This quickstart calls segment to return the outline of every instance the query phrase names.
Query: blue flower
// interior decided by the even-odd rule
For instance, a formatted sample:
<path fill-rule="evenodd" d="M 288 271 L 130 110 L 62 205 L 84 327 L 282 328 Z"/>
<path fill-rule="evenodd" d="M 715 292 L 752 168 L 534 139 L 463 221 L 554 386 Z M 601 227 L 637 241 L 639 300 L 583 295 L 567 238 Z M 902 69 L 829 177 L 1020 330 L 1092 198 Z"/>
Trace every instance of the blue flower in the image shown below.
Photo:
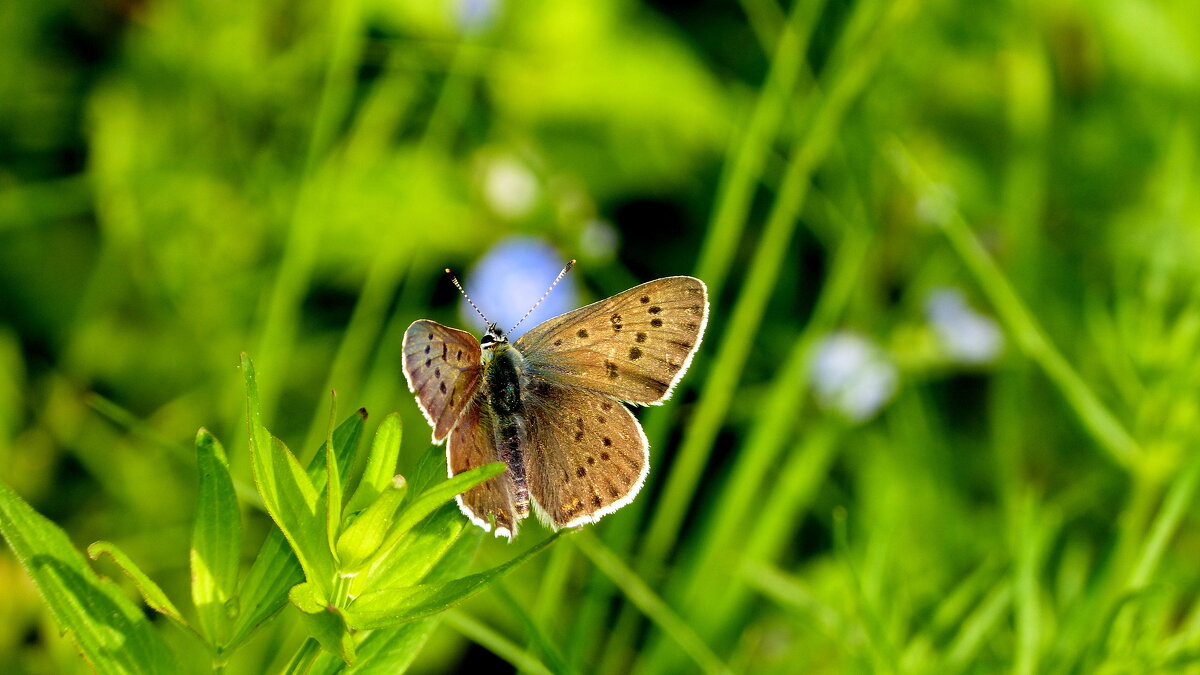
<path fill-rule="evenodd" d="M 545 292 L 568 260 L 539 238 L 517 236 L 505 239 L 499 242 L 478 262 L 465 279 L 465 287 L 482 312 L 503 331 L 512 328 Z M 541 322 L 577 307 L 577 291 L 573 276 L 569 273 L 509 337 L 514 340 L 526 331 Z M 464 299 L 460 312 L 469 325 L 476 325 L 482 320 Z"/>

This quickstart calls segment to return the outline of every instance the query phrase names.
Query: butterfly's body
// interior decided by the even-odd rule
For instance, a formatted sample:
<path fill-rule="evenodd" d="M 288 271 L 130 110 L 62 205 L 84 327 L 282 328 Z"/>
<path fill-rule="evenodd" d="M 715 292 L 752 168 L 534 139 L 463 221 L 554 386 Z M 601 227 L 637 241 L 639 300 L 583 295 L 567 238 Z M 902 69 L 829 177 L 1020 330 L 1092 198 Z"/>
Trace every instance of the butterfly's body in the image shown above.
<path fill-rule="evenodd" d="M 404 374 L 433 430 L 434 443 L 447 442 L 448 472 L 451 476 L 490 462 L 503 461 L 509 470 L 458 496 L 463 513 L 483 529 L 511 538 L 532 507 L 552 528 L 573 527 L 595 521 L 631 501 L 643 484 L 649 465 L 648 443 L 636 418 L 622 402 L 656 405 L 666 400 L 686 370 L 702 338 L 707 318 L 707 289 L 699 279 L 680 276 L 650 282 L 539 324 L 511 344 L 493 323 L 480 341 L 469 333 L 426 320 L 415 321 L 404 334 Z"/>
<path fill-rule="evenodd" d="M 527 380 L 524 357 L 502 337 L 489 330 L 482 347 L 483 383 L 476 395 L 491 412 L 493 435 L 498 456 L 509 468 L 515 490 L 513 504 L 517 518 L 525 517 L 529 510 L 529 495 L 525 470 L 524 454 L 527 443 L 527 437 L 524 410 L 522 402 L 522 382 Z"/>

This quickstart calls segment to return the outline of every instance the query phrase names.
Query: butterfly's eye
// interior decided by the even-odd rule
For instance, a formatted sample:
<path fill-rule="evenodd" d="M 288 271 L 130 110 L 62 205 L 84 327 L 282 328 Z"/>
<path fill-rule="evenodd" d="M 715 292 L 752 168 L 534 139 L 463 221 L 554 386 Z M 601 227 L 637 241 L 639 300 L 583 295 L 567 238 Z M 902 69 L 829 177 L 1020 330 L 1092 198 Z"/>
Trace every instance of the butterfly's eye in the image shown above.
<path fill-rule="evenodd" d="M 481 346 L 485 347 L 491 345 L 494 341 L 493 336 L 489 334 L 485 334 L 480 341 Z"/>

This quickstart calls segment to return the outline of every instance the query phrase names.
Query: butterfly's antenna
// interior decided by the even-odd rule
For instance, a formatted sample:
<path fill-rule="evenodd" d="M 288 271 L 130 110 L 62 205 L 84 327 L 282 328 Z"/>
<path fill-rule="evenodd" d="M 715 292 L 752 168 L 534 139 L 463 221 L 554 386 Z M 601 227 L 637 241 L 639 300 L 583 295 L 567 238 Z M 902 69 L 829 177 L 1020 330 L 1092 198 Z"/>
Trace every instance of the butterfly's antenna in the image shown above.
<path fill-rule="evenodd" d="M 450 275 L 452 282 L 468 302 L 482 318 L 487 326 L 491 326 L 491 323 L 484 314 L 469 296 L 455 275 L 453 274 L 449 268 L 445 268 L 445 273 Z"/>
<path fill-rule="evenodd" d="M 569 272 L 577 261 L 572 258 L 561 271 L 544 294 L 521 318 L 506 334 L 510 334 L 514 330 L 545 300 L 560 280 Z"/>

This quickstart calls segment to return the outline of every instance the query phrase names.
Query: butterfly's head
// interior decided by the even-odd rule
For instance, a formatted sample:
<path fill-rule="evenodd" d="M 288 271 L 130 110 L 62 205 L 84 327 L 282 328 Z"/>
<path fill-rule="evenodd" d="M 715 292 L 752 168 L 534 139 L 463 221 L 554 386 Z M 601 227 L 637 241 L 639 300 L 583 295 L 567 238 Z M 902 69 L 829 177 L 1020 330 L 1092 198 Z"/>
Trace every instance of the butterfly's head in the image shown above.
<path fill-rule="evenodd" d="M 485 333 L 480 341 L 481 348 L 485 350 L 493 349 L 500 344 L 506 344 L 508 340 L 504 333 L 496 323 L 490 323 Z"/>

